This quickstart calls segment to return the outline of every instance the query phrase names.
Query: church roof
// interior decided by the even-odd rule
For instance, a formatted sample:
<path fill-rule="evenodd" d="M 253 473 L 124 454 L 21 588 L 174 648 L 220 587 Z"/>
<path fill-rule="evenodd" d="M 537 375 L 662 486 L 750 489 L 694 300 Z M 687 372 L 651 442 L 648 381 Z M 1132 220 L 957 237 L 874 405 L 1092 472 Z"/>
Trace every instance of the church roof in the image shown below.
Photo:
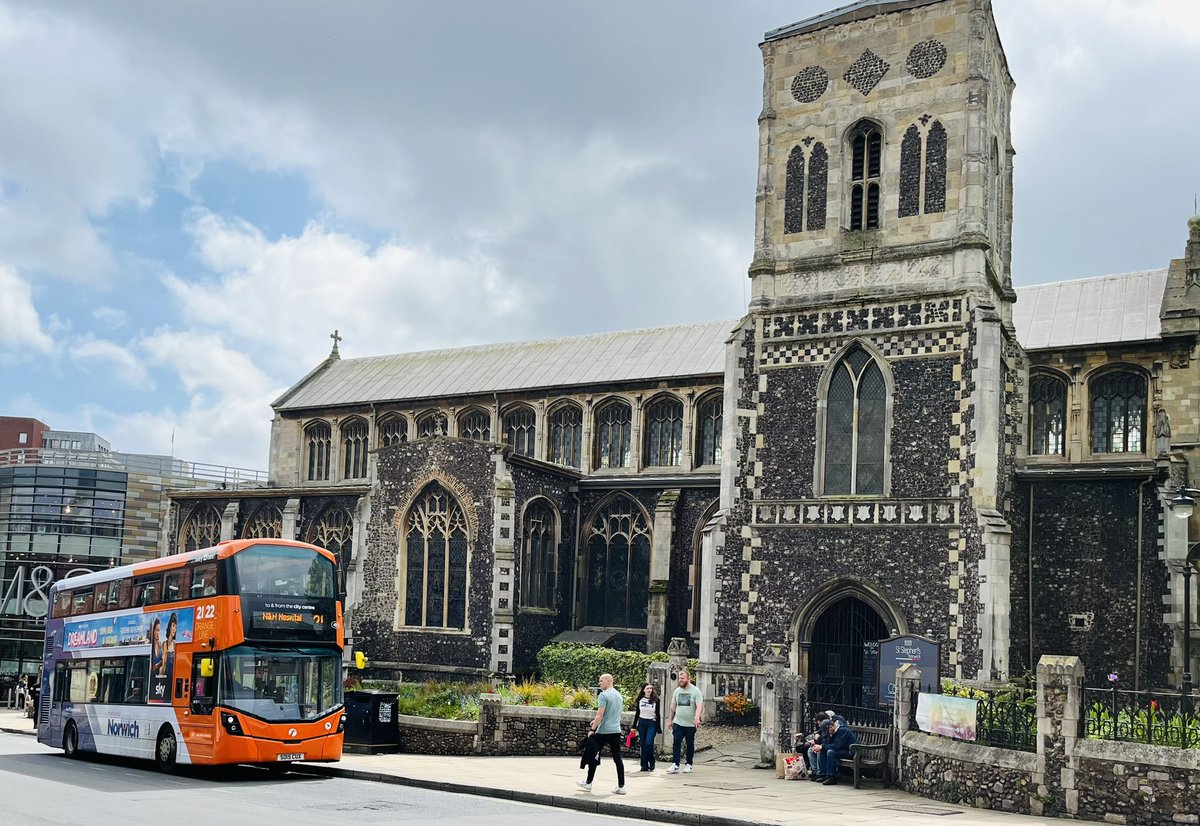
<path fill-rule="evenodd" d="M 765 32 L 764 41 L 776 40 L 839 24 L 932 4 L 943 0 L 859 0 L 798 22 Z"/>
<path fill-rule="evenodd" d="M 1019 341 L 1026 349 L 1033 350 L 1152 340 L 1161 337 L 1160 312 L 1167 279 L 1167 268 L 1037 285 L 1017 289 L 1017 300 L 1013 309 L 1013 320 Z"/>
<path fill-rule="evenodd" d="M 724 321 L 579 336 L 548 340 L 506 343 L 351 359 L 330 359 L 272 403 L 277 411 L 347 404 L 470 395 L 554 387 L 579 386 L 724 374 L 725 343 L 737 321 Z"/>

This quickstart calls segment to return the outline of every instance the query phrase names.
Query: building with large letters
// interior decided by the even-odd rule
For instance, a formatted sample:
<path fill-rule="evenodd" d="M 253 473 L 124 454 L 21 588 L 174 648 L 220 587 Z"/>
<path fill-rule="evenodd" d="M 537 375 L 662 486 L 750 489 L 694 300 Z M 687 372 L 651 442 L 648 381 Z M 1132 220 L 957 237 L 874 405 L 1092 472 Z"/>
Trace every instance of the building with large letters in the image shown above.
<path fill-rule="evenodd" d="M 528 670 L 539 647 L 558 637 L 654 650 L 681 636 L 710 670 L 755 670 L 778 648 L 816 695 L 849 704 L 869 702 L 870 642 L 895 632 L 933 635 L 941 642 L 944 672 L 965 679 L 1003 678 L 1030 670 L 1042 653 L 1079 654 L 1093 674 L 1112 668 L 1142 686 L 1178 681 L 1183 671 L 1182 567 L 1198 524 L 1170 516 L 1170 498 L 1199 468 L 1200 218 L 1180 226 L 1181 259 L 1164 252 L 1160 269 L 1015 289 L 1010 266 L 1014 150 L 1010 138 L 1011 79 L 988 0 L 864 0 L 766 34 L 751 300 L 741 318 L 714 323 L 429 352 L 342 359 L 338 348 L 275 402 L 267 487 L 249 492 L 178 492 L 169 531 L 172 547 L 189 549 L 234 536 L 278 535 L 321 543 L 339 552 L 352 643 L 383 668 L 475 674 Z"/>

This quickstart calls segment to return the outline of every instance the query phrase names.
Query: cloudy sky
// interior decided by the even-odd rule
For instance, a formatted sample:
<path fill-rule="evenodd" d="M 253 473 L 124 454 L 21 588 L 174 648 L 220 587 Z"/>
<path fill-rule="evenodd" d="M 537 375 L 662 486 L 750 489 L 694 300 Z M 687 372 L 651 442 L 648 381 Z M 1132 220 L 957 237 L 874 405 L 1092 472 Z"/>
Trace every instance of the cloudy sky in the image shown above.
<path fill-rule="evenodd" d="M 333 328 L 342 330 L 344 357 L 737 317 L 744 310 L 751 243 L 763 32 L 829 9 L 840 0 L 747 0 L 387 2 L 17 3 L 0 2 L 0 415 L 34 416 L 59 429 L 95 430 L 125 452 L 169 453 L 203 462 L 265 468 L 271 399 L 327 355 Z M 1200 173 L 1197 76 L 1200 54 L 1200 2 L 1182 0 L 993 0 L 1017 89 L 1013 123 L 1017 162 L 1014 280 L 1019 285 L 1158 267 L 1181 255 Z"/>

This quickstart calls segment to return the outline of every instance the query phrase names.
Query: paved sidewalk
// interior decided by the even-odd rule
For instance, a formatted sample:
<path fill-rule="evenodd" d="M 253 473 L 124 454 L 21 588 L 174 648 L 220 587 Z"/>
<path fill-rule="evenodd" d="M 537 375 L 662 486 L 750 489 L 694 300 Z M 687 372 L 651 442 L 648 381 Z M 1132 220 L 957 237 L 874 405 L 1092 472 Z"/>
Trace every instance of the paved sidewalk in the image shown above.
<path fill-rule="evenodd" d="M 672 824 L 703 826 L 738 824 L 782 826 L 832 822 L 844 826 L 947 826 L 1046 826 L 1046 819 L 1000 813 L 935 802 L 867 782 L 857 791 L 848 782 L 832 787 L 810 782 L 777 780 L 774 771 L 751 768 L 756 756 L 743 744 L 724 750 L 713 748 L 696 754 L 696 770 L 690 774 L 665 775 L 665 762 L 652 774 L 637 773 L 637 760 L 626 760 L 628 795 L 615 796 L 615 774 L 607 754 L 599 768 L 591 794 L 576 788 L 575 781 L 584 778 L 576 757 L 472 757 L 398 754 L 372 755 L 345 754 L 338 764 L 303 764 L 297 770 L 493 797 Z M 0 708 L 0 731 L 33 734 L 32 722 L 11 710 Z"/>

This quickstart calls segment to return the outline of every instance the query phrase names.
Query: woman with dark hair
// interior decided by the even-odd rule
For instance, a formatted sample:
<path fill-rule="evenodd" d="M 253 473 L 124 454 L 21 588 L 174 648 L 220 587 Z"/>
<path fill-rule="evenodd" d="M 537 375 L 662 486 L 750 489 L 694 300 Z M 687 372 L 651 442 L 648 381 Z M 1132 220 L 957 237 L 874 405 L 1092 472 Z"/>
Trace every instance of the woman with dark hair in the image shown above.
<path fill-rule="evenodd" d="M 168 619 L 166 631 L 166 638 L 163 644 L 162 673 L 168 679 L 173 676 L 175 661 L 175 650 L 178 622 L 177 614 L 172 613 Z"/>
<path fill-rule="evenodd" d="M 661 705 L 657 687 L 651 683 L 645 683 L 637 703 L 637 729 L 641 747 L 641 772 L 654 772 L 656 764 L 655 740 L 661 725 Z"/>

